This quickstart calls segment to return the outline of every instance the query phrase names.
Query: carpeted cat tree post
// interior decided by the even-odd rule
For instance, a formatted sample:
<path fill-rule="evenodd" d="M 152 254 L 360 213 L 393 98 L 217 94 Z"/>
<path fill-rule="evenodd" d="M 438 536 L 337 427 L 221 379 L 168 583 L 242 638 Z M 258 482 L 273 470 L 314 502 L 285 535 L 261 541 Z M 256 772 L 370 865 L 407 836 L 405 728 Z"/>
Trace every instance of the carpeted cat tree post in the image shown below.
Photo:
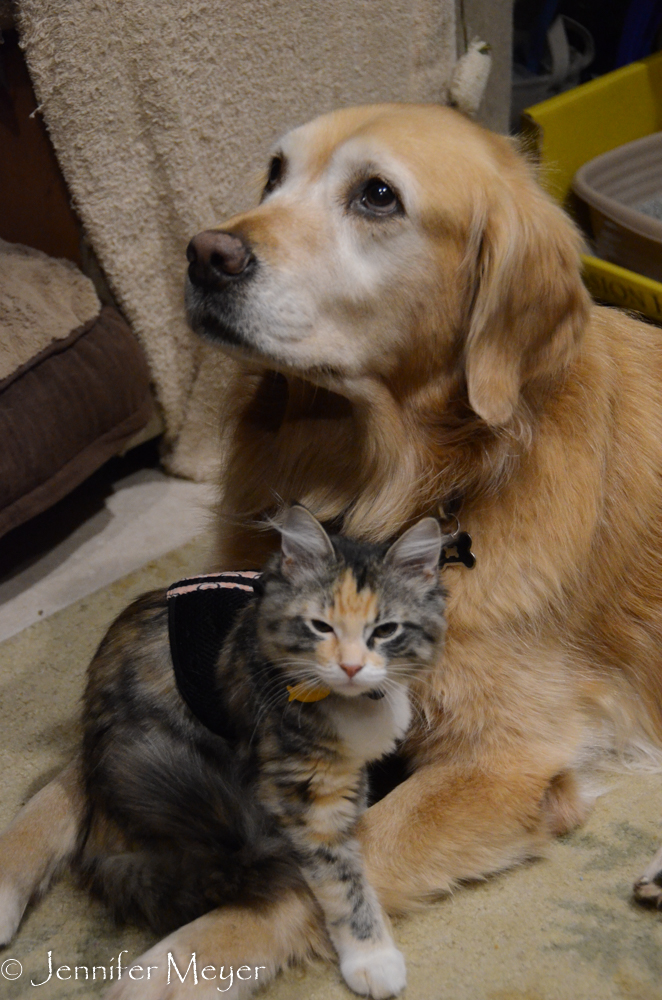
<path fill-rule="evenodd" d="M 347 0 L 285 0 L 267 5 L 260 0 L 213 4 L 200 0 L 125 0 L 103 4 L 90 0 L 16 0 L 15 17 L 40 107 L 76 208 L 117 301 L 145 349 L 166 427 L 167 467 L 175 474 L 202 480 L 217 477 L 222 459 L 218 428 L 226 389 L 234 367 L 221 353 L 195 340 L 185 324 L 182 292 L 187 241 L 194 234 L 249 206 L 256 196 L 250 180 L 264 164 L 270 143 L 283 131 L 337 106 L 387 100 L 455 103 L 473 112 L 485 85 L 490 58 L 484 46 L 472 46 L 463 63 L 457 65 L 456 52 L 466 50 L 467 22 L 457 29 L 454 0 L 384 0 L 379 6 Z M 509 69 L 511 0 L 492 5 L 500 76 Z M 498 127 L 508 120 L 505 103 L 501 120 L 489 122 Z"/>

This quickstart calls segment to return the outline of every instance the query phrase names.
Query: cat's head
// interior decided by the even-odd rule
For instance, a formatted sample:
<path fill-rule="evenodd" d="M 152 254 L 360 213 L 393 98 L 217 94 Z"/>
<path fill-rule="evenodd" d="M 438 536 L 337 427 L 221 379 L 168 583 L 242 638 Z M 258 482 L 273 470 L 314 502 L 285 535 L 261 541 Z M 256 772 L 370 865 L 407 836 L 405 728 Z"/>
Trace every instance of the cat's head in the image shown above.
<path fill-rule="evenodd" d="M 306 509 L 298 505 L 290 508 L 280 519 L 281 552 L 268 563 L 263 578 L 264 591 L 259 612 L 259 639 L 265 656 L 284 674 L 284 684 L 299 685 L 299 691 L 326 689 L 348 697 L 387 690 L 391 683 L 405 684 L 434 661 L 445 631 L 445 594 L 438 578 L 442 536 L 437 520 L 426 517 L 408 530 L 389 547 L 357 542 L 340 535 L 330 535 Z"/>

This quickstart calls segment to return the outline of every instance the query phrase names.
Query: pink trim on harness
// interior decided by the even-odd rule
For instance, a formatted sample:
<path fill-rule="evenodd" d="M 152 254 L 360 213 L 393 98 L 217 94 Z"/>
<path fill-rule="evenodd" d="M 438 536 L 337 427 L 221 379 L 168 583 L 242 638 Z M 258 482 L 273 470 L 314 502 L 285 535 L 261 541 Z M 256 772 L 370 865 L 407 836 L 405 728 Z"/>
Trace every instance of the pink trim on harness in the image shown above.
<path fill-rule="evenodd" d="M 190 579 L 199 581 L 185 584 L 183 580 L 181 586 L 170 588 L 167 594 L 168 599 L 190 593 L 203 590 L 228 589 L 237 589 L 252 593 L 254 589 L 253 585 L 240 583 L 240 579 L 252 580 L 260 576 L 260 573 L 251 571 L 244 571 L 240 572 L 218 572 Z M 238 581 L 232 581 L 213 579 L 215 577 L 236 577 Z"/>
<path fill-rule="evenodd" d="M 253 593 L 255 589 L 251 586 L 232 582 L 206 582 L 177 588 L 169 590 L 168 594 L 168 598 L 175 597 L 192 592 L 204 590 L 227 589 L 238 589 Z"/>
<path fill-rule="evenodd" d="M 222 577 L 237 577 L 251 579 L 258 577 L 262 574 L 258 571 L 219 571 L 215 572 L 199 574 L 189 579 L 204 579 Z"/>

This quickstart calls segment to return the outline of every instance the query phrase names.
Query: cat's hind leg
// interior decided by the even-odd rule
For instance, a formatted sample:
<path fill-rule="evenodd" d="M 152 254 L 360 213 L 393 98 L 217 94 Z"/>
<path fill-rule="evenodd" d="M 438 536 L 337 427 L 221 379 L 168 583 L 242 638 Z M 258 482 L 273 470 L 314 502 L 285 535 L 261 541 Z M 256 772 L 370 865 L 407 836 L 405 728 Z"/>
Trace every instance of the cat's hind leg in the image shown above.
<path fill-rule="evenodd" d="M 648 865 L 640 878 L 634 883 L 634 896 L 640 902 L 662 909 L 662 846 Z"/>
<path fill-rule="evenodd" d="M 26 803 L 0 838 L 0 945 L 7 944 L 15 934 L 26 907 L 32 898 L 44 892 L 58 871 L 71 857 L 75 851 L 84 814 L 84 802 L 79 760 L 75 760 Z"/>

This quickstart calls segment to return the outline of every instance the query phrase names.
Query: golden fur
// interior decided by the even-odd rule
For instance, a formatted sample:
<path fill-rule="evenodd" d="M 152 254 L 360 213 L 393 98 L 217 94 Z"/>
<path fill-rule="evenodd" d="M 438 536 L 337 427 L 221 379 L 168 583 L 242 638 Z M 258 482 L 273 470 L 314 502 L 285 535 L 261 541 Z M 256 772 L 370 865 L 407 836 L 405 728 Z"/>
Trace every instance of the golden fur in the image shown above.
<path fill-rule="evenodd" d="M 282 183 L 256 208 L 222 225 L 248 242 L 261 267 L 249 294 L 255 349 L 243 355 L 232 404 L 231 451 L 220 508 L 219 559 L 224 568 L 257 568 L 274 539 L 258 524 L 277 502 L 301 501 L 319 518 L 343 518 L 346 529 L 372 539 L 386 539 L 437 507 L 459 502 L 461 525 L 473 534 L 477 567 L 448 569 L 448 634 L 445 651 L 429 686 L 419 691 L 423 712 L 406 745 L 415 773 L 366 814 L 359 829 L 370 879 L 388 910 L 404 911 L 449 889 L 456 881 L 496 872 L 538 852 L 547 839 L 582 822 L 590 805 L 590 775 L 601 760 L 645 756 L 657 763 L 662 740 L 662 346 L 659 331 L 617 311 L 592 306 L 580 280 L 579 239 L 571 223 L 537 185 L 532 169 L 507 140 L 490 134 L 450 110 L 438 107 L 384 106 L 343 110 L 290 133 L 279 148 L 289 164 Z M 269 917 L 226 911 L 210 914 L 157 945 L 149 957 L 176 950 L 277 967 L 321 947 L 320 931 L 309 901 L 284 900 Z M 401 196 L 403 213 L 375 221 L 352 212 L 348 193 L 359 176 L 384 178 Z M 153 997 L 127 983 L 114 987 L 113 998 Z M 290 337 L 283 302 L 302 328 Z"/>

